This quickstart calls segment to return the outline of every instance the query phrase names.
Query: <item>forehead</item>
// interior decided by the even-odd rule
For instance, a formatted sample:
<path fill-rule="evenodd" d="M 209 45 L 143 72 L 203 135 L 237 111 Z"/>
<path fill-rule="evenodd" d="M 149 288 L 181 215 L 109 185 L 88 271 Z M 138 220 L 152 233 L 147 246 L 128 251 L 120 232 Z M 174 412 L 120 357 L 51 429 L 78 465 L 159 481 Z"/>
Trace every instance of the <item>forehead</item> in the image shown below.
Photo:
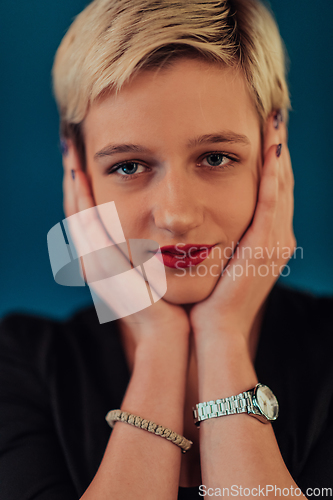
<path fill-rule="evenodd" d="M 200 60 L 181 59 L 164 69 L 146 70 L 139 73 L 116 94 L 111 93 L 91 106 L 84 121 L 84 136 L 97 147 L 110 139 L 110 133 L 115 140 L 124 139 L 136 141 L 143 137 L 166 137 L 177 142 L 181 137 L 186 138 L 204 133 L 212 133 L 219 128 L 249 135 L 251 129 L 259 129 L 259 117 L 241 71 Z"/>

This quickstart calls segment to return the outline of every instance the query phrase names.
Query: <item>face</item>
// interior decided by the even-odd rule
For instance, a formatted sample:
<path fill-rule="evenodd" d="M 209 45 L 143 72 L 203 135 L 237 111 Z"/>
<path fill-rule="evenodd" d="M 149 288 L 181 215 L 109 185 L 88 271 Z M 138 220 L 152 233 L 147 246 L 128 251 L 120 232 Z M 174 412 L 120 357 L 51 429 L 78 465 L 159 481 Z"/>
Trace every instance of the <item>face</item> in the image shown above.
<path fill-rule="evenodd" d="M 195 259 L 196 252 L 192 251 L 193 260 L 177 267 L 165 266 L 167 281 L 167 292 L 163 298 L 172 303 L 183 304 L 201 301 L 212 292 L 233 250 L 250 223 L 254 213 L 262 163 L 259 117 L 248 91 L 242 74 L 231 68 L 225 68 L 202 61 L 181 59 L 165 70 L 141 72 L 116 95 L 111 94 L 92 105 L 85 119 L 83 129 L 86 151 L 87 171 L 96 205 L 114 201 L 126 239 L 153 239 L 161 246 L 175 245 L 180 250 L 185 245 L 212 247 L 209 254 L 207 250 L 201 251 L 201 264 Z M 166 256 L 165 263 L 173 263 Z"/>

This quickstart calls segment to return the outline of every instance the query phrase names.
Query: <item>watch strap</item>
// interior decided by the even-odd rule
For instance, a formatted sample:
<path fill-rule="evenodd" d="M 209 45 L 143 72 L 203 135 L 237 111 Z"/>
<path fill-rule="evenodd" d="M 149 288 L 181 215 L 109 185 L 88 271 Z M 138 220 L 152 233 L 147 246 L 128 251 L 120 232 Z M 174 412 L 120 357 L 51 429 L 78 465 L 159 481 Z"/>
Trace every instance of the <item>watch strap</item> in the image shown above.
<path fill-rule="evenodd" d="M 256 407 L 253 403 L 253 398 L 254 390 L 250 390 L 241 393 L 235 396 L 228 397 L 197 404 L 192 410 L 193 410 L 194 421 L 195 425 L 199 426 L 201 421 L 212 418 L 240 413 L 256 414 L 259 413 Z"/>

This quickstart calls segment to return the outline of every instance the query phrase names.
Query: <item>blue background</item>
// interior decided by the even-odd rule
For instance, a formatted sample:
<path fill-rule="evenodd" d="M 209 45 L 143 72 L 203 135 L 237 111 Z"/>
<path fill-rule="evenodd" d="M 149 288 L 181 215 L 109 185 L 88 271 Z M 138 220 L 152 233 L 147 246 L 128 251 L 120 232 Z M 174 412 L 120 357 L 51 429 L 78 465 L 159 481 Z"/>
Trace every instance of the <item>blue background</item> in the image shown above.
<path fill-rule="evenodd" d="M 80 288 L 62 287 L 54 282 L 47 251 L 46 236 L 49 229 L 64 217 L 62 206 L 62 167 L 58 141 L 58 116 L 51 89 L 51 68 L 54 54 L 73 17 L 87 5 L 81 0 L 61 1 L 23 0 L 2 0 L 0 10 L 1 53 L 0 57 L 1 79 L 0 83 L 1 101 L 1 182 L 0 186 L 1 230 L 0 261 L 0 316 L 10 311 L 18 310 L 61 318 L 91 301 L 88 287 Z M 289 143 L 295 177 L 295 210 L 294 227 L 298 245 L 304 248 L 304 258 L 292 259 L 289 264 L 291 269 L 290 277 L 280 279 L 284 283 L 319 294 L 333 294 L 333 274 L 332 255 L 333 175 L 331 147 L 333 141 L 332 68 L 333 33 L 331 23 L 333 16 L 333 2 L 325 0 L 316 11 L 311 0 L 272 0 L 272 5 L 291 59 L 289 78 L 293 110 L 290 116 Z"/>

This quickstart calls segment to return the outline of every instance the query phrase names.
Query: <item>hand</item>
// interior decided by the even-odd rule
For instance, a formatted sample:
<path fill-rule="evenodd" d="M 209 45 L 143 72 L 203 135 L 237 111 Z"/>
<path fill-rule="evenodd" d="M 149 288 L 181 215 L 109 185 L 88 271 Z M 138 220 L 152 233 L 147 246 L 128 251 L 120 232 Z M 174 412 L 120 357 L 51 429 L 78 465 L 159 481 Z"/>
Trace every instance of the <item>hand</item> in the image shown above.
<path fill-rule="evenodd" d="M 256 210 L 251 224 L 243 236 L 240 242 L 211 295 L 206 299 L 193 307 L 190 313 L 190 321 L 196 338 L 204 340 L 215 336 L 217 331 L 222 335 L 242 335 L 248 342 L 252 324 L 260 308 L 285 265 L 293 254 L 296 244 L 292 223 L 294 206 L 293 197 L 294 181 L 287 141 L 287 132 L 284 122 L 280 123 L 278 131 L 274 127 L 274 112 L 267 120 L 263 149 L 264 155 L 264 162 Z M 276 156 L 277 144 L 283 144 L 280 157 Z M 258 258 L 258 248 L 262 249 L 262 255 Z M 252 255 L 248 249 L 252 249 Z"/>
<path fill-rule="evenodd" d="M 129 263 L 127 258 L 117 246 L 117 255 L 112 254 L 112 260 L 107 253 L 95 252 L 95 248 L 102 248 L 110 246 L 110 239 L 101 222 L 96 210 L 85 211 L 84 217 L 75 218 L 75 224 L 69 223 L 71 235 L 77 250 L 84 249 L 84 254 L 89 254 L 89 276 L 111 276 L 116 263 L 118 267 L 124 266 L 128 267 Z M 129 328 L 136 345 L 145 338 L 151 339 L 158 339 L 167 335 L 179 335 L 189 333 L 190 329 L 188 316 L 183 308 L 169 303 L 161 299 L 146 308 L 136 313 L 121 318 L 121 322 Z M 77 152 L 73 144 L 68 140 L 68 153 L 63 157 L 64 171 L 63 189 L 64 193 L 64 211 L 67 218 L 80 212 L 96 206 L 87 176 L 82 170 Z M 124 297 L 127 290 L 112 295 L 105 280 L 101 279 L 88 284 L 107 305 L 114 311 L 122 311 L 124 307 Z M 142 290 L 142 276 L 138 271 L 133 277 L 131 291 Z M 87 264 L 86 255 L 80 257 L 83 270 Z M 73 169 L 75 173 L 75 180 L 73 180 L 71 172 Z M 87 282 L 86 272 L 84 270 L 84 277 Z"/>

